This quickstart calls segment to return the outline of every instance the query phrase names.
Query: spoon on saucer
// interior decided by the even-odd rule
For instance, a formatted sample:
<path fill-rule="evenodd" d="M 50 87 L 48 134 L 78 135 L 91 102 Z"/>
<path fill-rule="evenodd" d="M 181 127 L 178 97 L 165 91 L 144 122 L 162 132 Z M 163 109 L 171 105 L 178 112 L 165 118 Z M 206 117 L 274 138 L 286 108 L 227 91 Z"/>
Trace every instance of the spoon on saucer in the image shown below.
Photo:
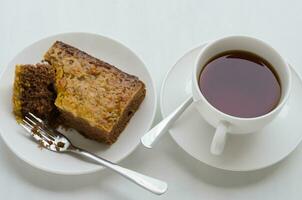
<path fill-rule="evenodd" d="M 148 148 L 152 148 L 153 144 L 163 135 L 167 132 L 174 123 L 181 115 L 186 109 L 193 101 L 193 97 L 191 95 L 190 97 L 186 99 L 183 103 L 170 114 L 160 122 L 154 127 L 150 130 L 143 136 L 141 138 L 141 142 L 144 146 Z"/>

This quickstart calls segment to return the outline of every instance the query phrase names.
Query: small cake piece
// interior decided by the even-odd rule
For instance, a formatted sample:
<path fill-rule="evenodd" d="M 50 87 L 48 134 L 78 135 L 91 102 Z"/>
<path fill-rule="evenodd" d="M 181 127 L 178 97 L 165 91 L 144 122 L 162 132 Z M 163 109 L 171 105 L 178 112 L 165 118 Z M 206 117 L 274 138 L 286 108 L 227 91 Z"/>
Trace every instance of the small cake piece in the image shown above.
<path fill-rule="evenodd" d="M 54 84 L 55 72 L 52 66 L 48 64 L 38 64 L 34 65 L 28 64 L 23 65 L 16 65 L 15 72 L 15 77 L 13 93 L 13 111 L 16 118 L 19 123 L 27 112 L 31 112 L 39 117 L 43 119 L 48 119 L 56 109 L 54 102 L 56 95 L 54 89 Z"/>
<path fill-rule="evenodd" d="M 85 136 L 92 139 L 109 144 L 114 143 L 140 105 L 144 98 L 146 92 L 144 83 L 134 76 L 128 74 L 107 63 L 95 58 L 80 50 L 57 40 L 44 56 L 44 59 L 50 63 L 55 68 L 56 72 L 55 85 L 57 93 L 55 104 L 60 111 L 66 125 L 76 129 Z"/>

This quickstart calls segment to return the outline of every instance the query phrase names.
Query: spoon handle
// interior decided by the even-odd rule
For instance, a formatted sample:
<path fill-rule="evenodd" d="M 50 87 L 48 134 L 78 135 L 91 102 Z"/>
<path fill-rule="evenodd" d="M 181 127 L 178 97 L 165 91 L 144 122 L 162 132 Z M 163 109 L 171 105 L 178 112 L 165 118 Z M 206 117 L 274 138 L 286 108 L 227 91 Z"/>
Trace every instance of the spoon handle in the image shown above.
<path fill-rule="evenodd" d="M 160 180 L 147 176 L 131 170 L 122 167 L 105 159 L 98 156 L 85 150 L 75 147 L 74 147 L 69 150 L 72 152 L 88 158 L 103 166 L 112 170 L 116 172 L 131 181 L 145 189 L 155 194 L 160 195 L 166 192 L 167 188 L 167 183 L 164 182 Z"/>
<path fill-rule="evenodd" d="M 144 146 L 148 148 L 152 148 L 152 146 L 162 135 L 168 131 L 171 126 L 180 116 L 193 101 L 193 99 L 191 95 L 190 97 L 185 100 L 181 105 L 170 114 L 154 127 L 150 130 L 143 136 L 141 138 L 141 142 Z"/>

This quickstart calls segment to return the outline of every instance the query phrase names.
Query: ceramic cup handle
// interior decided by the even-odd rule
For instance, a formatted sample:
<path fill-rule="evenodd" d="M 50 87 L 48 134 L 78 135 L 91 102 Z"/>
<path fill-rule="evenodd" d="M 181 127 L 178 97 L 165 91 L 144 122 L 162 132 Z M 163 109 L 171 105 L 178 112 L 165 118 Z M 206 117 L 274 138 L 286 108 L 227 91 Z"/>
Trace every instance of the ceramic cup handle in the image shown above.
<path fill-rule="evenodd" d="M 228 125 L 227 124 L 223 122 L 219 122 L 219 123 L 216 129 L 215 134 L 212 141 L 211 148 L 211 153 L 215 155 L 221 155 L 224 149 L 226 141 Z"/>

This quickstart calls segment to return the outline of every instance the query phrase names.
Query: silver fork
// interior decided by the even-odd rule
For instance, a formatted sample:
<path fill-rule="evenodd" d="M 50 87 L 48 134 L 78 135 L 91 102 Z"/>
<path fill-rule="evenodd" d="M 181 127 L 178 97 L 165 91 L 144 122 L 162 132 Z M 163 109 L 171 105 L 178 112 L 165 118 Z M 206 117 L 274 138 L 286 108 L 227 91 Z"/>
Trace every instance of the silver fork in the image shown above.
<path fill-rule="evenodd" d="M 88 158 L 96 162 L 101 165 L 106 167 L 114 171 L 123 176 L 129 180 L 142 187 L 158 195 L 165 193 L 167 189 L 167 183 L 147 176 L 131 170 L 122 167 L 118 165 L 96 155 L 78 147 L 74 146 L 67 137 L 62 134 L 58 131 L 53 129 L 46 125 L 42 120 L 31 113 L 28 113 L 24 118 L 22 123 L 19 124 L 28 131 L 35 140 L 43 147 L 55 152 L 71 152 Z"/>

